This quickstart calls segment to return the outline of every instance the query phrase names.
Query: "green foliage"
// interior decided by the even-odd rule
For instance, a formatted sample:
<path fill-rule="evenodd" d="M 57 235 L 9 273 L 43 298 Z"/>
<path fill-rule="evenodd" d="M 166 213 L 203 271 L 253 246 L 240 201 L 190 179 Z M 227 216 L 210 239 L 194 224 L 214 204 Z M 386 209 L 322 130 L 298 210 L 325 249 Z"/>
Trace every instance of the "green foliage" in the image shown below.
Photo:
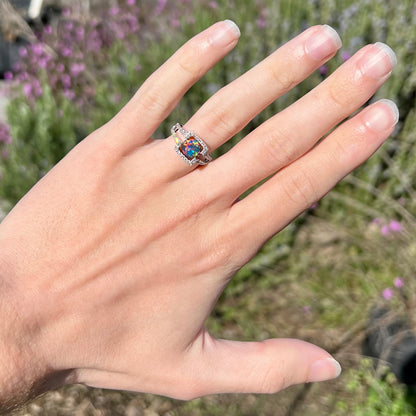
<path fill-rule="evenodd" d="M 78 86 L 78 90 L 93 87 L 95 92 L 88 104 L 66 103 L 48 93 L 49 73 L 41 78 L 44 94 L 31 103 L 26 103 L 20 95 L 11 100 L 8 113 L 14 140 L 9 149 L 12 161 L 2 168 L 3 181 L 0 187 L 0 197 L 13 204 L 79 140 L 111 118 L 133 94 L 146 78 L 186 40 L 198 31 L 221 19 L 232 18 L 239 24 L 242 34 L 239 44 L 233 52 L 223 60 L 189 91 L 182 102 L 156 133 L 156 137 L 167 137 L 171 123 L 177 120 L 185 121 L 216 91 L 256 64 L 280 45 L 310 25 L 326 23 L 333 25 L 340 33 L 344 43 L 342 54 L 351 54 L 368 42 L 384 41 L 393 47 L 398 56 L 399 64 L 389 81 L 375 96 L 393 98 L 399 105 L 404 126 L 400 125 L 395 137 L 381 152 L 355 174 L 371 186 L 381 187 L 385 193 L 396 198 L 401 196 L 410 197 L 412 192 L 414 164 L 407 157 L 409 150 L 414 143 L 412 128 L 414 117 L 412 110 L 416 79 L 414 46 L 416 42 L 416 26 L 413 2 L 409 0 L 396 3 L 379 0 L 360 1 L 296 0 L 263 0 L 240 3 L 222 0 L 213 8 L 208 1 L 194 2 L 189 6 L 179 1 L 160 16 L 154 16 L 150 7 L 143 7 L 141 22 L 149 22 L 137 37 L 130 37 L 128 42 L 117 41 L 107 49 L 103 48 L 100 62 L 85 57 L 89 83 Z M 226 151 L 251 130 L 304 95 L 324 78 L 318 71 L 304 82 L 268 107 L 243 130 L 216 152 L 216 156 Z M 344 183 L 339 189 L 351 193 L 365 204 L 374 203 L 374 197 L 366 191 Z M 341 53 L 328 64 L 329 75 L 342 63 Z M 171 27 L 169 12 L 179 18 L 181 27 L 177 29 Z M 20 170 L 26 171 L 23 175 L 15 173 Z M 42 164 L 35 168 L 39 160 Z M 42 147 L 36 147 L 41 141 Z"/>
<path fill-rule="evenodd" d="M 326 66 L 269 106 L 257 116 L 239 133 L 213 154 L 217 157 L 232 147 L 248 133 L 307 93 L 338 68 L 347 57 L 366 44 L 381 41 L 390 45 L 397 54 L 398 64 L 389 80 L 369 102 L 382 98 L 394 99 L 400 110 L 400 122 L 391 140 L 365 164 L 350 175 L 313 210 L 309 211 L 266 244 L 252 261 L 238 272 L 221 299 L 208 326 L 215 334 L 224 335 L 224 328 L 235 328 L 232 333 L 247 339 L 271 336 L 294 336 L 282 323 L 302 322 L 321 333 L 331 327 L 343 332 L 363 321 L 370 306 L 381 298 L 382 289 L 391 285 L 395 276 L 404 276 L 406 288 L 397 291 L 389 306 L 404 309 L 416 304 L 414 276 L 416 213 L 416 161 L 414 149 L 416 144 L 416 114 L 414 104 L 416 92 L 416 16 L 413 0 L 392 1 L 378 0 L 260 0 L 253 1 L 218 0 L 215 8 L 209 0 L 179 1 L 170 3 L 160 16 L 155 14 L 153 2 L 140 2 L 140 31 L 125 39 L 117 39 L 101 50 L 98 59 L 85 55 L 86 70 L 82 77 L 72 79 L 75 98 L 65 95 L 63 89 L 52 85 L 57 63 L 62 62 L 68 72 L 72 61 L 58 56 L 54 69 L 35 69 L 42 88 L 42 95 L 27 98 L 22 89 L 26 81 L 18 83 L 11 91 L 7 115 L 13 141 L 7 145 L 8 157 L 0 159 L 0 197 L 8 210 L 77 143 L 116 114 L 143 83 L 179 46 L 196 33 L 221 19 L 234 19 L 243 33 L 236 48 L 193 86 L 155 134 L 156 138 L 168 137 L 172 123 L 186 121 L 217 91 L 255 65 L 282 44 L 311 25 L 327 23 L 337 29 L 343 40 L 343 48 Z M 371 365 L 365 360 L 361 368 L 350 373 L 340 389 L 341 397 L 336 396 L 336 415 L 393 415 L 407 416 L 415 413 L 407 403 L 406 390 L 395 382 L 391 374 L 381 378 L 375 376 Z M 258 398 L 250 404 L 230 404 L 226 412 L 220 402 L 201 399 L 183 406 L 178 414 L 276 415 L 275 409 L 262 411 L 265 398 Z M 402 233 L 382 237 L 379 227 L 369 223 L 376 216 L 386 223 L 393 218 L 399 219 L 404 229 Z M 265 304 L 290 311 L 279 320 Z M 55 49 L 54 38 L 46 38 L 45 42 Z M 171 23 L 178 20 L 179 28 Z M 306 305 L 308 312 L 301 312 Z"/>
<path fill-rule="evenodd" d="M 83 132 L 83 125 L 79 123 L 82 114 L 67 100 L 63 98 L 58 102 L 56 101 L 47 85 L 45 85 L 42 96 L 38 99 L 35 106 L 31 105 L 24 97 L 20 96 L 14 98 L 8 112 L 8 118 L 11 128 L 11 132 L 13 139 L 12 145 L 8 147 L 9 157 L 3 160 L 2 166 L 3 178 L 0 189 L 0 196 L 10 202 L 16 202 L 39 179 L 76 144 Z"/>
<path fill-rule="evenodd" d="M 336 401 L 336 416 L 346 415 L 350 416 L 413 416 L 416 411 L 409 403 L 408 398 L 408 393 L 405 387 L 398 384 L 394 375 L 386 368 L 381 371 L 378 369 L 381 376 L 375 374 L 373 363 L 371 359 L 363 359 L 361 363 L 361 368 L 348 372 L 347 390 L 349 394 L 355 397 L 361 397 L 366 399 L 362 402 L 340 400 Z"/>

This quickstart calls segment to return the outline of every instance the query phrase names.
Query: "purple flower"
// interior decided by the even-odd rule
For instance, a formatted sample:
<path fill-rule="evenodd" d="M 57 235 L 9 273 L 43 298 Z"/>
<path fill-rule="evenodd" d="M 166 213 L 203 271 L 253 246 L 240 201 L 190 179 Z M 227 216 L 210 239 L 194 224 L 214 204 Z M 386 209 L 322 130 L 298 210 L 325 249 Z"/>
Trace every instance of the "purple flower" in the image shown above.
<path fill-rule="evenodd" d="M 115 16 L 119 14 L 120 9 L 117 7 L 112 7 L 109 9 L 109 13 L 111 16 Z"/>
<path fill-rule="evenodd" d="M 65 68 L 65 67 L 62 63 L 58 63 L 56 66 L 56 71 L 60 73 L 64 72 Z"/>
<path fill-rule="evenodd" d="M 163 11 L 167 3 L 167 0 L 158 0 L 157 2 L 157 6 L 155 12 L 156 15 L 160 15 Z"/>
<path fill-rule="evenodd" d="M 73 101 L 75 97 L 75 92 L 71 90 L 65 90 L 63 94 L 68 100 Z"/>
<path fill-rule="evenodd" d="M 404 282 L 402 278 L 400 277 L 396 277 L 394 280 L 394 287 L 398 288 L 399 289 L 403 287 L 404 286 Z"/>
<path fill-rule="evenodd" d="M 63 74 L 61 77 L 61 79 L 62 85 L 64 89 L 69 89 L 71 86 L 71 77 L 67 74 Z"/>
<path fill-rule="evenodd" d="M 73 51 L 70 47 L 66 46 L 64 46 L 61 48 L 61 52 L 62 56 L 67 57 L 72 56 L 73 52 Z"/>
<path fill-rule="evenodd" d="M 208 4 L 211 9 L 216 10 L 218 7 L 218 3 L 215 1 L 210 1 L 209 4 Z"/>
<path fill-rule="evenodd" d="M 26 72 L 21 72 L 23 73 L 18 74 L 18 79 L 21 81 L 27 81 L 29 78 L 29 74 Z"/>
<path fill-rule="evenodd" d="M 41 68 L 46 68 L 48 61 L 48 59 L 44 58 L 40 59 L 38 61 L 38 66 Z"/>
<path fill-rule="evenodd" d="M 303 306 L 302 311 L 303 309 L 303 312 L 305 315 L 309 315 L 311 313 L 312 309 L 310 305 L 305 305 L 307 306 Z"/>
<path fill-rule="evenodd" d="M 62 16 L 67 17 L 69 17 L 71 14 L 71 10 L 69 8 L 65 8 L 64 10 L 63 8 L 62 15 Z"/>
<path fill-rule="evenodd" d="M 319 67 L 319 71 L 322 76 L 326 76 L 328 72 L 328 67 L 327 65 L 323 65 Z"/>
<path fill-rule="evenodd" d="M 390 234 L 390 229 L 388 225 L 383 225 L 381 228 L 381 234 L 384 236 L 386 236 Z"/>
<path fill-rule="evenodd" d="M 31 49 L 35 56 L 41 56 L 43 53 L 43 45 L 40 43 L 36 43 L 31 46 Z"/>
<path fill-rule="evenodd" d="M 20 47 L 18 53 L 19 51 L 19 55 L 22 57 L 26 57 L 28 53 L 26 47 Z"/>
<path fill-rule="evenodd" d="M 9 125 L 2 123 L 0 125 L 0 137 L 4 136 L 5 135 L 9 134 L 10 129 Z"/>
<path fill-rule="evenodd" d="M 124 39 L 126 34 L 121 26 L 115 26 L 113 31 L 117 39 Z"/>
<path fill-rule="evenodd" d="M 9 71 L 6 71 L 4 74 L 4 79 L 7 80 L 12 80 L 13 78 L 13 73 Z"/>
<path fill-rule="evenodd" d="M 74 23 L 71 21 L 67 21 L 65 24 L 65 29 L 70 32 L 74 27 Z"/>
<path fill-rule="evenodd" d="M 261 16 L 257 19 L 256 24 L 257 22 L 257 27 L 260 29 L 265 29 L 267 25 L 265 17 Z"/>
<path fill-rule="evenodd" d="M 398 232 L 402 231 L 403 228 L 401 223 L 395 220 L 391 220 L 389 224 L 389 227 L 392 232 Z"/>
<path fill-rule="evenodd" d="M 377 217 L 373 219 L 371 223 L 376 225 L 380 225 L 381 223 L 381 219 Z"/>
<path fill-rule="evenodd" d="M 79 41 L 84 39 L 85 33 L 85 29 L 82 27 L 77 27 L 76 30 L 76 37 L 78 41 L 79 39 Z"/>
<path fill-rule="evenodd" d="M 50 26 L 45 26 L 44 29 L 44 33 L 49 35 L 52 34 L 52 27 Z"/>
<path fill-rule="evenodd" d="M 129 14 L 126 16 L 126 20 L 129 26 L 131 32 L 136 32 L 139 30 L 139 26 L 137 17 L 131 14 Z"/>
<path fill-rule="evenodd" d="M 94 30 L 89 33 L 89 34 L 87 38 L 87 49 L 90 51 L 94 52 L 98 52 L 101 50 L 102 46 L 102 42 L 98 31 Z"/>
<path fill-rule="evenodd" d="M 23 91 L 25 95 L 28 99 L 30 99 L 32 95 L 32 84 L 28 83 L 25 83 L 23 86 Z"/>
<path fill-rule="evenodd" d="M 43 91 L 40 83 L 39 80 L 35 79 L 32 84 L 32 88 L 33 94 L 35 97 L 40 97 L 42 95 Z"/>
<path fill-rule="evenodd" d="M 127 0 L 126 3 L 127 5 L 131 6 L 135 5 L 136 1 L 137 0 Z"/>
<path fill-rule="evenodd" d="M 383 290 L 382 295 L 385 300 L 391 300 L 394 295 L 393 289 L 389 288 L 387 288 Z"/>
<path fill-rule="evenodd" d="M 10 134 L 10 126 L 4 123 L 0 123 L 0 143 L 9 144 L 10 144 L 12 140 Z"/>
<path fill-rule="evenodd" d="M 173 28 L 178 28 L 180 26 L 180 22 L 178 18 L 177 17 L 173 17 L 170 19 L 170 23 Z"/>
<path fill-rule="evenodd" d="M 72 63 L 70 67 L 70 72 L 73 77 L 76 77 L 80 75 L 85 69 L 85 64 L 81 63 Z"/>
<path fill-rule="evenodd" d="M 341 50 L 341 57 L 344 62 L 351 58 L 351 54 L 347 51 L 343 50 L 342 52 Z"/>

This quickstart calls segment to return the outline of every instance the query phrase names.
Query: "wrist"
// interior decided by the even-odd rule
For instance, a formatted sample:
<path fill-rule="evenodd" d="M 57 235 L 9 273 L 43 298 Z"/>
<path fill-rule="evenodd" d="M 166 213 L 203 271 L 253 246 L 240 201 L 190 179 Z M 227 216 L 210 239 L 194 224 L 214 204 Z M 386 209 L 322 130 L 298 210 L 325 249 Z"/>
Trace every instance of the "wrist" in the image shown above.
<path fill-rule="evenodd" d="M 40 341 L 42 330 L 36 318 L 36 314 L 31 311 L 29 305 L 38 302 L 24 302 L 33 294 L 23 293 L 23 286 L 19 284 L 18 276 L 14 276 L 13 263 L 3 254 L 0 259 L 0 384 L 0 414 L 21 405 L 50 388 L 57 387 L 55 371 L 49 366 Z"/>

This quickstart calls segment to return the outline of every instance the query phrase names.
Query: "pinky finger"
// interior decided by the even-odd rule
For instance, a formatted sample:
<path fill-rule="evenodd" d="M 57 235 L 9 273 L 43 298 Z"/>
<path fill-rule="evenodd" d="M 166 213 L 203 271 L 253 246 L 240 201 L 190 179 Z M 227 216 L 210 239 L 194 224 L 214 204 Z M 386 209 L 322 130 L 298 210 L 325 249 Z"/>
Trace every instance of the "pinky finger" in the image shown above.
<path fill-rule="evenodd" d="M 247 247 L 251 252 L 244 255 L 251 257 L 263 243 L 283 228 L 294 218 L 322 197 L 344 177 L 367 159 L 380 147 L 393 131 L 399 117 L 397 106 L 391 100 L 380 100 L 362 111 L 339 127 L 304 156 L 280 171 L 247 197 L 230 208 L 229 224 L 241 237 L 241 241 L 250 241 Z"/>

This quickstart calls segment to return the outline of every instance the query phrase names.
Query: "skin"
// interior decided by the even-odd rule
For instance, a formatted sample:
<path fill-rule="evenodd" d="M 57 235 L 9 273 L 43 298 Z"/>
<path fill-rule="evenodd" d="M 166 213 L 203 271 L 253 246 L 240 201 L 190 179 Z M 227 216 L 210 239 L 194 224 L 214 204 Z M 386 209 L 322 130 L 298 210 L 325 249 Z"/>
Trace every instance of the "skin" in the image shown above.
<path fill-rule="evenodd" d="M 74 382 L 98 387 L 155 393 L 185 400 L 213 393 L 232 392 L 273 393 L 293 384 L 334 378 L 339 372 L 327 351 L 301 340 L 273 339 L 262 342 L 237 342 L 212 338 L 203 325 L 233 274 L 254 256 L 263 243 L 331 189 L 343 177 L 373 154 L 394 129 L 395 117 L 386 102 L 375 103 L 342 124 L 317 145 L 318 140 L 367 101 L 387 78 L 393 62 L 374 45 L 366 46 L 310 93 L 257 128 L 225 155 L 203 167 L 189 166 L 175 154 L 173 137 L 154 141 L 150 136 L 194 82 L 236 46 L 238 37 L 225 22 L 219 22 L 192 38 L 142 85 L 134 97 L 112 120 L 81 142 L 19 202 L 0 226 L 0 314 L 0 401 L 5 410 L 47 389 Z M 247 73 L 217 92 L 184 126 L 200 135 L 212 150 L 228 140 L 265 107 L 309 75 L 337 52 L 335 41 L 322 60 L 312 56 L 306 45 L 309 39 L 325 29 L 316 25 L 287 43 Z M 366 65 L 375 55 L 388 74 L 376 77 L 365 72 Z M 245 190 L 275 172 L 271 178 L 242 201 L 234 202 Z"/>

